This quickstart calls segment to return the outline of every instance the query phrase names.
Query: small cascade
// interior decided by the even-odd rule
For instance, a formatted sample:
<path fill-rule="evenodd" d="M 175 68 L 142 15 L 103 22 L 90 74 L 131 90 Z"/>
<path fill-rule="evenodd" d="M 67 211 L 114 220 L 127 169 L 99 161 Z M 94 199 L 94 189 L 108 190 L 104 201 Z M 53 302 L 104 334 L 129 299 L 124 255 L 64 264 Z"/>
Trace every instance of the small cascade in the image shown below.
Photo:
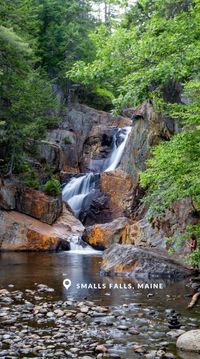
<path fill-rule="evenodd" d="M 113 149 L 109 158 L 107 159 L 106 160 L 104 164 L 104 172 L 112 171 L 116 169 L 120 163 L 129 135 L 131 131 L 131 127 L 129 126 L 126 127 L 118 129 L 117 133 L 114 135 L 113 140 Z M 118 141 L 120 141 L 120 143 L 118 146 Z"/>
<path fill-rule="evenodd" d="M 69 183 L 65 186 L 62 192 L 63 201 L 67 202 L 74 212 L 77 218 L 79 216 L 82 206 L 84 199 L 91 191 L 95 189 L 95 178 L 93 173 L 88 173 L 88 174 L 78 177 L 73 177 Z"/>
<path fill-rule="evenodd" d="M 78 236 L 72 236 L 70 239 L 70 252 L 76 253 L 77 251 L 80 254 L 96 254 L 97 252 L 96 250 L 92 248 L 92 247 L 82 240 L 82 238 Z"/>
<path fill-rule="evenodd" d="M 63 201 L 67 202 L 72 209 L 76 217 L 78 218 L 83 207 L 85 198 L 93 191 L 95 191 L 95 174 L 91 172 L 86 174 L 74 177 L 67 183 L 63 189 L 62 193 Z M 112 149 L 110 154 L 108 158 L 96 161 L 93 165 L 98 161 L 101 161 L 101 164 L 97 163 L 97 167 L 100 164 L 99 168 L 100 172 L 106 172 L 115 170 L 119 165 L 132 127 L 128 127 L 117 129 L 113 137 Z M 70 237 L 70 252 L 87 253 L 96 253 L 96 251 L 90 246 L 85 243 L 81 238 L 77 236 Z"/>

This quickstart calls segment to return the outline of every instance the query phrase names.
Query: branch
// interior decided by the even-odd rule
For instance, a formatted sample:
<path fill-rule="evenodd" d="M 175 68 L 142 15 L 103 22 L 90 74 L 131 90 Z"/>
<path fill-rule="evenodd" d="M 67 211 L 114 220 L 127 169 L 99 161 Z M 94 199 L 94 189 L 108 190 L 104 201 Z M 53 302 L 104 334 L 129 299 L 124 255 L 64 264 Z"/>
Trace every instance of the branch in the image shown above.
<path fill-rule="evenodd" d="M 200 296 L 200 292 L 195 293 L 192 297 L 192 299 L 189 304 L 187 308 L 190 309 L 194 307 L 198 301 L 198 300 Z"/>

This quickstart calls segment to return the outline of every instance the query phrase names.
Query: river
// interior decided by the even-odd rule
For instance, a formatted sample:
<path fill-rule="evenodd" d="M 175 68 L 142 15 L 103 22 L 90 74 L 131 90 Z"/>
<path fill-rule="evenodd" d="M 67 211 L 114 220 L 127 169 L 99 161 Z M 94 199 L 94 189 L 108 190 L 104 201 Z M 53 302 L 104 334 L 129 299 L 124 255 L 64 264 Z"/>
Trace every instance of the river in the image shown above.
<path fill-rule="evenodd" d="M 113 353 L 120 353 L 121 358 L 137 358 L 138 354 L 134 354 L 131 348 L 135 342 L 154 348 L 163 342 L 167 343 L 170 352 L 174 353 L 176 358 L 187 359 L 196 359 L 200 357 L 198 354 L 191 356 L 191 354 L 180 354 L 176 352 L 175 345 L 175 340 L 165 334 L 169 331 L 167 323 L 166 309 L 174 309 L 180 313 L 180 321 L 186 331 L 200 326 L 200 316 L 199 305 L 189 312 L 186 308 L 190 298 L 187 296 L 191 293 L 186 281 L 176 282 L 161 282 L 165 288 L 161 290 L 133 289 L 126 289 L 129 283 L 136 288 L 136 282 L 127 278 L 111 278 L 100 276 L 100 266 L 102 258 L 101 253 L 89 254 L 80 254 L 77 252 L 47 253 L 1 253 L 0 256 L 1 265 L 0 270 L 0 287 L 6 289 L 10 285 L 14 285 L 13 290 L 25 291 L 27 289 L 35 289 L 37 283 L 44 284 L 54 289 L 49 300 L 65 300 L 72 298 L 78 301 L 90 300 L 100 305 L 112 307 L 113 313 L 120 313 L 119 319 L 117 318 L 111 332 L 110 327 L 107 335 L 107 339 L 113 340 Z M 117 328 L 121 325 L 131 326 L 134 323 L 139 330 L 139 334 L 130 336 L 126 331 L 121 331 Z M 63 279 L 70 278 L 72 283 L 71 287 L 67 290 L 63 287 Z M 91 284 L 93 288 L 89 289 L 84 288 L 80 289 L 81 283 L 83 286 Z M 115 283 L 117 289 L 109 289 L 109 286 L 113 287 Z M 91 335 L 99 335 L 96 333 L 91 333 Z M 105 290 L 100 287 L 106 286 Z"/>

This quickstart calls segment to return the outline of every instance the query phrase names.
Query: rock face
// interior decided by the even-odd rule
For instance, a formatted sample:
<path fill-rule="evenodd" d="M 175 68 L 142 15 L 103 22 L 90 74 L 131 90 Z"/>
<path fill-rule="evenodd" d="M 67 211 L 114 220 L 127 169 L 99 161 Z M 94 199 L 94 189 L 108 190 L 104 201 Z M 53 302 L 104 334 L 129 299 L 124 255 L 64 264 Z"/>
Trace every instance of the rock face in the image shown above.
<path fill-rule="evenodd" d="M 45 140 L 38 142 L 35 143 L 37 154 L 37 156 L 38 160 L 45 164 L 47 164 L 53 168 L 55 172 L 61 170 L 61 162 L 62 164 L 61 157 L 61 150 L 58 144 L 49 142 Z"/>
<path fill-rule="evenodd" d="M 132 112 L 132 116 L 133 128 L 128 142 L 121 161 L 120 169 L 131 175 L 135 181 L 137 185 L 138 175 L 139 172 L 145 169 L 145 162 L 148 158 L 150 154 L 150 147 L 155 145 L 159 143 L 161 139 L 169 139 L 170 134 L 160 114 L 155 111 L 153 104 L 149 101 L 145 101 Z"/>
<path fill-rule="evenodd" d="M 104 223 L 108 222 L 113 219 L 112 218 L 112 213 L 110 212 L 108 196 L 104 193 L 103 193 L 98 189 L 93 192 L 92 192 L 86 197 L 84 203 L 83 201 L 83 205 L 79 218 L 84 225 L 86 226 L 90 226 L 95 224 L 96 223 Z"/>
<path fill-rule="evenodd" d="M 132 177 L 125 172 L 118 170 L 113 171 L 101 173 L 100 179 L 100 183 L 101 191 L 107 194 L 109 200 L 108 205 L 113 218 L 126 214 L 130 210 L 132 203 L 132 194 L 133 182 Z"/>
<path fill-rule="evenodd" d="M 68 209 L 64 208 L 63 213 L 53 226 L 41 222 L 26 215 L 13 211 L 8 212 L 0 211 L 0 250 L 23 251 L 46 251 L 65 250 L 69 249 L 69 243 L 71 236 L 75 235 L 77 236 L 82 235 L 84 228 L 80 222 L 76 219 Z"/>
<path fill-rule="evenodd" d="M 15 199 L 16 189 L 16 185 L 11 181 L 3 181 L 0 185 L 0 209 L 10 210 L 15 209 L 16 202 Z"/>
<path fill-rule="evenodd" d="M 50 143 L 55 143 L 59 146 L 60 150 L 60 163 L 59 165 L 62 170 L 70 172 L 75 171 L 75 173 L 79 165 L 79 161 L 78 156 L 76 142 L 76 134 L 71 131 L 65 130 L 59 128 L 48 132 L 47 139 Z"/>
<path fill-rule="evenodd" d="M 200 329 L 196 329 L 198 330 L 191 330 L 181 335 L 178 339 L 176 344 L 177 348 L 184 351 L 195 352 L 200 353 Z"/>
<path fill-rule="evenodd" d="M 107 134 L 108 128 L 117 127 L 121 127 L 126 126 L 131 124 L 131 120 L 122 116 L 114 117 L 109 113 L 103 111 L 99 111 L 84 105 L 77 104 L 74 108 L 67 112 L 66 113 L 59 127 L 66 130 L 73 132 L 76 136 L 76 141 L 77 151 L 81 169 L 84 173 L 85 160 L 83 155 L 84 151 L 84 145 L 87 149 L 87 141 L 90 141 L 99 143 L 98 140 L 103 134 Z M 91 140 L 93 136 L 94 141 Z"/>
<path fill-rule="evenodd" d="M 84 199 L 79 217 L 85 226 L 89 226 L 84 234 L 85 240 L 90 244 L 99 248 L 107 248 L 114 243 L 131 244 L 146 247 L 167 248 L 165 240 L 169 237 L 174 237 L 184 231 L 186 225 L 197 223 L 199 214 L 194 214 L 193 205 L 186 200 L 180 201 L 161 218 L 156 218 L 149 223 L 148 220 L 149 214 L 147 209 L 138 204 L 144 193 L 139 187 L 139 172 L 145 169 L 145 162 L 149 155 L 151 146 L 156 145 L 162 139 L 168 139 L 172 132 L 162 118 L 156 111 L 151 101 L 146 101 L 135 109 L 126 109 L 122 116 L 114 117 L 108 113 L 96 110 L 84 105 L 76 104 L 74 108 L 69 108 L 56 128 L 50 130 L 43 141 L 28 143 L 27 148 L 30 156 L 34 152 L 32 146 L 36 146 L 36 157 L 28 159 L 34 163 L 42 183 L 46 180 L 48 168 L 60 175 L 61 182 L 68 183 L 71 177 L 78 176 L 83 172 L 94 171 L 98 179 L 98 185 L 91 188 L 90 192 Z M 2 213 L 2 242 L 5 247 L 13 243 L 20 248 L 17 243 L 22 243 L 22 248 L 34 247 L 33 242 L 45 242 L 47 237 L 53 241 L 52 248 L 57 248 L 58 243 L 77 233 L 82 235 L 84 228 L 67 209 L 61 216 L 62 208 L 61 198 L 50 197 L 41 192 L 27 188 L 16 187 L 7 181 L 5 185 L 0 185 L 0 209 L 9 210 L 15 210 L 39 220 L 34 226 L 30 225 L 31 217 L 26 217 L 24 225 L 21 215 L 14 212 L 7 214 Z M 120 164 L 114 171 L 103 172 L 105 161 L 113 148 L 117 148 L 123 140 L 118 129 L 130 125 Z M 11 237 L 6 237 L 5 215 L 10 224 Z M 16 240 L 13 228 L 15 219 L 17 224 Z M 44 227 L 49 235 L 45 237 Z M 80 185 L 78 194 L 82 194 Z M 52 246 L 48 242 L 45 248 Z M 46 227 L 41 222 L 51 225 Z M 138 209 L 139 215 L 135 216 Z"/>
<path fill-rule="evenodd" d="M 161 216 L 154 217 L 152 221 L 148 222 L 149 212 L 146 213 L 141 220 L 135 222 L 132 227 L 130 235 L 133 243 L 138 246 L 147 247 L 152 247 L 168 249 L 172 246 L 175 251 L 179 253 L 186 253 L 189 249 L 183 240 L 182 246 L 177 246 L 179 236 L 184 232 L 187 225 L 196 224 L 200 221 L 200 213 L 194 209 L 194 205 L 190 198 L 185 198 L 174 203 L 170 209 L 169 209 Z M 173 238 L 173 241 L 169 244 L 168 238 Z"/>
<path fill-rule="evenodd" d="M 129 235 L 128 237 L 129 226 L 127 218 L 123 217 L 121 217 L 109 223 L 103 224 L 97 224 L 93 226 L 89 227 L 87 227 L 84 233 L 83 239 L 89 244 L 95 248 L 102 249 L 108 248 L 114 243 L 119 243 L 126 244 L 128 241 Z"/>
<path fill-rule="evenodd" d="M 16 199 L 16 208 L 18 211 L 40 220 L 45 223 L 50 224 L 54 223 L 60 215 L 62 211 L 62 201 L 61 196 L 56 197 L 52 197 L 48 196 L 42 192 L 32 189 L 26 188 L 18 191 Z"/>
<path fill-rule="evenodd" d="M 118 275 L 144 276 L 153 277 L 170 277 L 178 279 L 182 278 L 191 274 L 191 270 L 172 259 L 166 254 L 165 255 L 161 252 L 145 249 L 131 245 L 126 245 L 114 244 L 108 249 L 104 253 L 102 265 L 102 271 L 109 275 L 117 274 Z"/>
<path fill-rule="evenodd" d="M 108 154 L 112 140 L 111 135 L 114 127 L 121 127 L 133 124 L 130 118 L 120 116 L 114 117 L 110 114 L 103 111 L 99 111 L 84 105 L 76 104 L 75 107 L 67 111 L 64 115 L 62 121 L 58 124 L 58 128 L 49 131 L 45 140 L 35 143 L 38 159 L 51 166 L 56 171 L 62 171 L 76 173 L 80 171 L 85 172 L 88 170 L 91 158 L 102 158 Z"/>

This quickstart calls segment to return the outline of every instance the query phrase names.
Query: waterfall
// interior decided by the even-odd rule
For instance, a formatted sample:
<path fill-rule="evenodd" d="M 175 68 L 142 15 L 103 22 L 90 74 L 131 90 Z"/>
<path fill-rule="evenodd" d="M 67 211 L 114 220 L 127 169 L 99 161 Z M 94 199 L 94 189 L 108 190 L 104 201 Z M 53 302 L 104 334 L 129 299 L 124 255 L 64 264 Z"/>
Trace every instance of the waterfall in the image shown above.
<path fill-rule="evenodd" d="M 93 191 L 95 191 L 95 174 L 91 172 L 77 177 L 73 177 L 69 182 L 63 189 L 62 193 L 63 201 L 67 202 L 72 209 L 76 217 L 78 218 L 80 213 L 83 206 L 84 199 Z M 106 172 L 115 170 L 119 165 L 132 127 L 128 127 L 121 128 L 117 130 L 113 137 L 112 148 L 110 155 L 105 160 L 101 160 L 101 171 Z M 76 252 L 83 253 L 88 253 L 96 252 L 93 248 L 86 244 L 80 237 L 76 236 L 72 236 L 70 239 L 70 247 L 71 251 Z"/>
<path fill-rule="evenodd" d="M 72 236 L 70 239 L 70 252 L 76 253 L 77 252 L 83 254 L 96 254 L 97 252 L 96 250 L 92 248 L 92 247 L 82 240 L 82 238 L 78 236 Z"/>
<path fill-rule="evenodd" d="M 65 186 L 62 192 L 63 201 L 67 202 L 74 212 L 77 218 L 79 216 L 82 206 L 84 199 L 95 187 L 95 181 L 94 174 L 92 173 L 88 173 L 88 174 L 78 177 L 73 177 L 69 183 Z"/>
<path fill-rule="evenodd" d="M 104 168 L 104 172 L 112 171 L 116 169 L 120 163 L 124 149 L 128 139 L 129 135 L 131 131 L 131 127 L 129 126 L 126 127 L 118 129 L 117 133 L 114 135 L 113 140 L 113 149 L 109 158 L 105 161 Z M 120 144 L 119 145 L 117 144 L 118 140 L 122 140 Z"/>

